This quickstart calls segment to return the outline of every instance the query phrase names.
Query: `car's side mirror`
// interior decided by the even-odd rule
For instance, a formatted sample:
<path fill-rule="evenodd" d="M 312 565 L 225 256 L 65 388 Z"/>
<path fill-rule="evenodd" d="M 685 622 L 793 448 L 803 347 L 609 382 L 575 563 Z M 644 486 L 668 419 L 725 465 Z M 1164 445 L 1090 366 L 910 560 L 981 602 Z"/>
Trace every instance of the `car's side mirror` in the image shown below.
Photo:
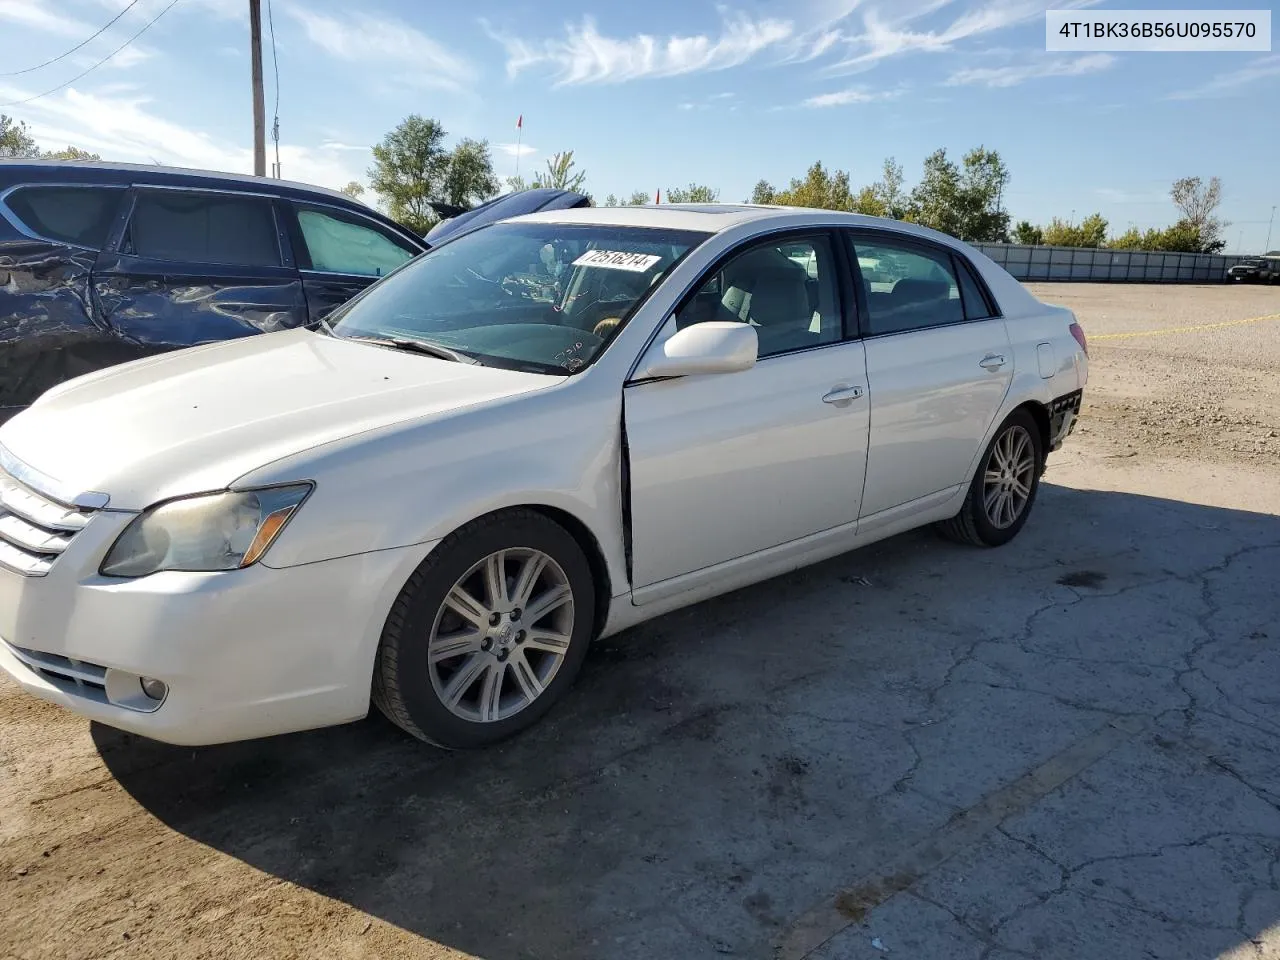
<path fill-rule="evenodd" d="M 751 368 L 758 358 L 758 340 L 755 328 L 748 323 L 729 321 L 710 321 L 691 325 L 680 330 L 664 341 L 651 345 L 636 373 L 637 379 L 739 372 Z"/>

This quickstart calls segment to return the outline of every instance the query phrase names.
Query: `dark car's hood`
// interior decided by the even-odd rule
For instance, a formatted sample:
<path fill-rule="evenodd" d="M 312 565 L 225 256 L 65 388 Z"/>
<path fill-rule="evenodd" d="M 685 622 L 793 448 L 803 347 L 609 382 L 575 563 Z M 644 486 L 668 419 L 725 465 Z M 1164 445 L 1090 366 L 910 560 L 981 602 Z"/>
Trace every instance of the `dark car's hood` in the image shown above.
<path fill-rule="evenodd" d="M 425 239 L 431 247 L 493 222 L 544 210 L 563 209 L 590 205 L 590 199 L 584 195 L 573 191 L 554 188 L 535 188 L 502 195 L 479 206 L 441 221 L 427 233 Z M 434 205 L 440 213 L 447 216 L 457 208 L 442 204 Z"/>

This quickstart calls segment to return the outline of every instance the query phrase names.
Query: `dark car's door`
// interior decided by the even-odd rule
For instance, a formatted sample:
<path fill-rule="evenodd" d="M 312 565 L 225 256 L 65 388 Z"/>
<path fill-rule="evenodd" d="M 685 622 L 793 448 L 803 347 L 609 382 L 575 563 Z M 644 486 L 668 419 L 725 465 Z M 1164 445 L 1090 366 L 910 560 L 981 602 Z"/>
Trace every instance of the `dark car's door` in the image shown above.
<path fill-rule="evenodd" d="M 375 281 L 422 252 L 426 245 L 416 246 L 408 239 L 359 213 L 324 204 L 299 201 L 281 201 L 282 214 L 286 218 L 302 281 L 310 321 L 321 319 Z"/>
<path fill-rule="evenodd" d="M 307 322 L 306 307 L 301 282 L 271 196 L 233 191 L 138 186 L 128 219 L 114 243 L 99 256 L 93 275 L 93 287 L 102 320 L 139 358 L 151 353 L 289 328 Z"/>
<path fill-rule="evenodd" d="M 71 184 L 19 182 L 0 191 L 0 423 L 32 402 L 44 391 L 65 380 L 114 362 L 115 343 L 94 315 L 90 272 L 128 193 L 125 187 L 89 183 Z"/>

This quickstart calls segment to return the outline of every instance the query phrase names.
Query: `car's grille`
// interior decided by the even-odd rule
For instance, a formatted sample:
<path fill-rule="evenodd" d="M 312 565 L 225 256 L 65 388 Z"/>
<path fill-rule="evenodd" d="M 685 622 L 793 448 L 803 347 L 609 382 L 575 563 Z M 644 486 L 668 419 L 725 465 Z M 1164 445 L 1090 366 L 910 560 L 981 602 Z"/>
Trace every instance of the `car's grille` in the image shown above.
<path fill-rule="evenodd" d="M 66 506 L 40 494 L 0 471 L 0 565 L 24 576 L 43 576 L 92 517 L 93 511 Z"/>
<path fill-rule="evenodd" d="M 31 670 L 64 692 L 76 696 L 81 696 L 99 703 L 110 703 L 106 691 L 106 668 L 98 665 L 57 655 L 21 648 L 5 642 L 10 652 Z"/>

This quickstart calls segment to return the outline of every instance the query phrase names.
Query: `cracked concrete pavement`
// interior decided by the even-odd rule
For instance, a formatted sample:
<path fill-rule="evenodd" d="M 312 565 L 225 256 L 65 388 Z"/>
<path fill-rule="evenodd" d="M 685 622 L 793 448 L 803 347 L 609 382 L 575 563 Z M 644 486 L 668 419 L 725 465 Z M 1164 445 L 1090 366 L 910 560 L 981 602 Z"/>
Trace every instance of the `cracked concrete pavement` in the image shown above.
<path fill-rule="evenodd" d="M 1096 342 L 1096 419 L 1054 459 L 1029 526 L 1011 546 L 990 552 L 958 547 L 919 531 L 664 618 L 600 645 L 570 700 L 528 736 L 487 753 L 443 755 L 408 741 L 378 718 L 338 729 L 206 750 L 174 749 L 87 724 L 0 687 L 0 958 L 194 957 L 805 958 L 1280 958 L 1280 488 L 1274 448 L 1238 449 L 1194 428 L 1189 444 L 1167 444 L 1114 414 L 1140 397 L 1165 410 L 1200 368 L 1193 335 Z M 1078 309 L 1089 334 L 1185 323 L 1178 309 L 1218 322 L 1280 312 L 1280 296 L 1267 290 L 1056 287 L 1049 299 L 1125 305 L 1122 324 Z M 1261 384 L 1250 418 L 1278 426 L 1276 332 L 1260 323 L 1223 329 L 1247 369 L 1223 365 L 1216 375 Z"/>

